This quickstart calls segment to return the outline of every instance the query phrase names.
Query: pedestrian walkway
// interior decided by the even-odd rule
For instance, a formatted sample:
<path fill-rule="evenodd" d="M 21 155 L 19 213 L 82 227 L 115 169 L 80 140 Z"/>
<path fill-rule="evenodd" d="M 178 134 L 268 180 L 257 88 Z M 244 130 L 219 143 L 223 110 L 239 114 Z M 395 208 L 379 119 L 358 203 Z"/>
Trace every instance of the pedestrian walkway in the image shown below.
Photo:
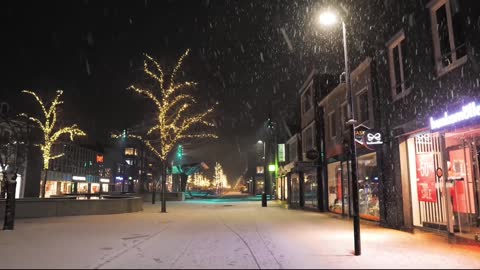
<path fill-rule="evenodd" d="M 272 200 L 267 207 L 261 207 L 259 201 L 219 200 L 212 202 L 205 200 L 192 200 L 183 202 L 167 202 L 167 213 L 160 213 L 160 205 L 144 204 L 144 212 L 113 215 L 67 217 L 16 220 L 15 231 L 0 231 L 1 268 L 161 268 L 260 269 L 303 268 L 467 268 L 480 269 L 480 247 L 455 244 L 449 244 L 443 236 L 425 232 L 412 234 L 368 224 L 361 224 L 362 256 L 353 256 L 353 226 L 350 220 L 334 218 L 327 214 L 305 211 L 287 210 Z"/>

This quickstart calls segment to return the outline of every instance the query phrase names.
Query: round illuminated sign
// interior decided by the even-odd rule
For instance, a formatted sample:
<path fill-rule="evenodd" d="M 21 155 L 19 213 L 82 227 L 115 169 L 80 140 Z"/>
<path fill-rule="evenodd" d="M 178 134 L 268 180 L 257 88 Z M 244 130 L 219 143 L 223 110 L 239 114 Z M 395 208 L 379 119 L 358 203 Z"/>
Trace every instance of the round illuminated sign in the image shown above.
<path fill-rule="evenodd" d="M 443 175 L 443 170 L 441 168 L 437 168 L 436 173 L 437 177 L 442 177 Z"/>

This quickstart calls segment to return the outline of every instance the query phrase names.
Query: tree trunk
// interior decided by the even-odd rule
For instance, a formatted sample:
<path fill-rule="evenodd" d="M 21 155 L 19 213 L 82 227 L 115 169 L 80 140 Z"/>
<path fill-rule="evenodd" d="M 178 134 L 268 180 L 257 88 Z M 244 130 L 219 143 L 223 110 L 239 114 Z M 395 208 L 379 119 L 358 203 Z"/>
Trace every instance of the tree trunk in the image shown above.
<path fill-rule="evenodd" d="M 179 191 L 184 192 L 186 191 L 186 189 L 188 179 L 188 175 L 184 174 L 186 173 L 181 173 L 183 174 L 180 174 L 181 184 L 181 190 Z"/>
<path fill-rule="evenodd" d="M 152 188 L 151 186 L 152 190 L 152 204 L 155 204 L 156 188 L 156 181 L 152 179 Z"/>
<path fill-rule="evenodd" d="M 161 199 L 162 203 L 161 204 L 161 212 L 164 213 L 166 212 L 166 198 L 165 194 L 166 190 L 166 172 L 167 164 L 165 159 L 163 162 L 162 160 L 162 184 Z"/>
<path fill-rule="evenodd" d="M 41 189 L 41 198 L 45 198 L 47 177 L 48 171 L 48 169 L 44 169 L 44 179 Z"/>

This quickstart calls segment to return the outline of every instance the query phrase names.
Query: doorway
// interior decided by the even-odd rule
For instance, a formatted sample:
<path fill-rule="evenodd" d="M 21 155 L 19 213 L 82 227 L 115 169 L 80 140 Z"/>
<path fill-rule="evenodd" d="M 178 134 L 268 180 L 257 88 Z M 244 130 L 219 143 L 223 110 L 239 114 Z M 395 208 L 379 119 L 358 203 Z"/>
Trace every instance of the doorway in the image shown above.
<path fill-rule="evenodd" d="M 452 206 L 453 222 L 453 232 L 461 234 L 471 239 L 480 233 L 480 220 L 479 213 L 480 205 L 479 196 L 480 192 L 479 177 L 480 130 L 462 130 L 445 134 L 446 140 L 446 155 L 448 170 L 448 194 L 450 198 Z"/>

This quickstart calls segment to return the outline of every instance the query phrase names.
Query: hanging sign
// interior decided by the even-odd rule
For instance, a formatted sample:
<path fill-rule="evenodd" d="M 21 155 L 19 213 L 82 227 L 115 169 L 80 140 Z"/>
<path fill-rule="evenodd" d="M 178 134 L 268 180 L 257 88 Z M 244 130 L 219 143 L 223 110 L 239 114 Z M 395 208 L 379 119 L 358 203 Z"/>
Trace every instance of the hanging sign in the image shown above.
<path fill-rule="evenodd" d="M 435 179 L 434 158 L 433 153 L 424 153 L 416 155 L 416 167 L 417 187 L 418 199 L 419 201 L 437 203 L 437 194 L 436 190 Z"/>
<path fill-rule="evenodd" d="M 371 129 L 366 131 L 365 132 L 363 138 L 363 142 L 365 146 L 369 149 L 374 150 L 379 150 L 383 144 L 383 135 L 379 130 Z"/>
<path fill-rule="evenodd" d="M 355 141 L 360 144 L 363 145 L 364 145 L 363 138 L 364 135 L 367 130 L 369 130 L 370 129 L 366 126 L 362 124 L 361 124 L 355 127 Z"/>
<path fill-rule="evenodd" d="M 278 144 L 278 160 L 279 162 L 283 162 L 287 161 L 285 159 L 285 144 Z"/>

